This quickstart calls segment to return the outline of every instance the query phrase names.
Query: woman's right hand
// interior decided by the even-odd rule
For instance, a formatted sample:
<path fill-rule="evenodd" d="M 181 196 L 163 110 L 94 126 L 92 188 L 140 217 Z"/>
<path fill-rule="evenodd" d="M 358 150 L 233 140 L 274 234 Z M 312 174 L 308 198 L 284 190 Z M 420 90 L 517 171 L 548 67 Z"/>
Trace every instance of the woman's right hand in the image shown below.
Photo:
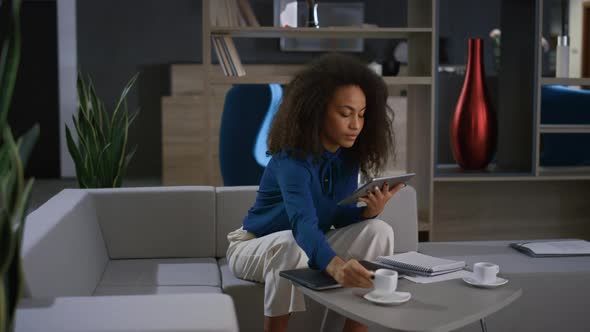
<path fill-rule="evenodd" d="M 332 276 L 338 283 L 344 287 L 350 287 L 369 288 L 373 287 L 372 277 L 373 273 L 364 268 L 356 259 L 351 259 L 346 262 L 336 255 L 326 268 L 326 272 Z"/>

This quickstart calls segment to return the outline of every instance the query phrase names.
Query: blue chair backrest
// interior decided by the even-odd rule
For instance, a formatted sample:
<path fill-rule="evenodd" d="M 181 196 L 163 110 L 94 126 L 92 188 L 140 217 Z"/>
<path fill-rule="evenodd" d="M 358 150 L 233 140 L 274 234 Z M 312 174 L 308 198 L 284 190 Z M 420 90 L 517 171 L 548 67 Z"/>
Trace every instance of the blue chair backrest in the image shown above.
<path fill-rule="evenodd" d="M 278 84 L 268 84 L 263 85 L 235 85 L 226 93 L 219 138 L 219 153 L 220 165 L 224 186 L 258 185 L 263 172 L 270 159 L 266 154 L 267 148 L 266 141 L 272 120 L 279 108 L 282 97 L 282 87 Z"/>

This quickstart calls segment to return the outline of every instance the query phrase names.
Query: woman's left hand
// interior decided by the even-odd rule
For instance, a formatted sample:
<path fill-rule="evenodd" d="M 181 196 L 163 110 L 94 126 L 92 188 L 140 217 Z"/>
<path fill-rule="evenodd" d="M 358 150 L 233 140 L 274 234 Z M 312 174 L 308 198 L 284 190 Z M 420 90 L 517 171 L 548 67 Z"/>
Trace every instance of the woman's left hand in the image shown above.
<path fill-rule="evenodd" d="M 359 198 L 358 200 L 367 204 L 367 206 L 361 215 L 365 218 L 369 218 L 374 217 L 380 214 L 383 210 L 387 202 L 400 190 L 405 187 L 405 183 L 401 183 L 390 189 L 386 182 L 381 189 L 377 186 L 372 190 L 370 190 L 367 196 Z"/>

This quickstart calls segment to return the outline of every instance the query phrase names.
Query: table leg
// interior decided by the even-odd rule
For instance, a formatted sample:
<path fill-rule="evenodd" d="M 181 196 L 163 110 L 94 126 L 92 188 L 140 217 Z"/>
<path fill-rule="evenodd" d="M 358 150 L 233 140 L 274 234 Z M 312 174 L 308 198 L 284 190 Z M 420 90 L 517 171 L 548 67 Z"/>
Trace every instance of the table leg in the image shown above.
<path fill-rule="evenodd" d="M 482 332 L 487 332 L 487 327 L 486 325 L 485 320 L 483 317 L 481 320 L 480 318 L 480 323 Z"/>

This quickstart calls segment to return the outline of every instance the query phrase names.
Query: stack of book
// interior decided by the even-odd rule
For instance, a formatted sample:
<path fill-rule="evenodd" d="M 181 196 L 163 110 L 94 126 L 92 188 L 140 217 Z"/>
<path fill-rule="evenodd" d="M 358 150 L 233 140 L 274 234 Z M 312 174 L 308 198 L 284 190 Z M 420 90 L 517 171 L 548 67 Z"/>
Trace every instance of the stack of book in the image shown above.
<path fill-rule="evenodd" d="M 465 268 L 465 262 L 439 258 L 438 258 L 413 251 L 389 256 L 380 256 L 376 258 L 376 263 L 385 268 L 389 268 L 397 271 L 402 274 L 425 276 L 430 277 L 444 274 L 461 270 Z"/>
<path fill-rule="evenodd" d="M 214 47 L 217 57 L 225 75 L 228 76 L 244 76 L 246 73 L 243 67 L 232 38 L 229 36 L 212 36 L 212 43 Z"/>
<path fill-rule="evenodd" d="M 249 26 L 260 26 L 256 17 L 248 0 L 216 0 L 210 2 L 210 20 L 212 26 L 232 27 Z M 240 58 L 232 38 L 230 36 L 212 35 L 212 40 L 213 48 L 215 52 L 223 71 L 226 76 L 243 76 L 246 74 L 241 62 Z"/>

